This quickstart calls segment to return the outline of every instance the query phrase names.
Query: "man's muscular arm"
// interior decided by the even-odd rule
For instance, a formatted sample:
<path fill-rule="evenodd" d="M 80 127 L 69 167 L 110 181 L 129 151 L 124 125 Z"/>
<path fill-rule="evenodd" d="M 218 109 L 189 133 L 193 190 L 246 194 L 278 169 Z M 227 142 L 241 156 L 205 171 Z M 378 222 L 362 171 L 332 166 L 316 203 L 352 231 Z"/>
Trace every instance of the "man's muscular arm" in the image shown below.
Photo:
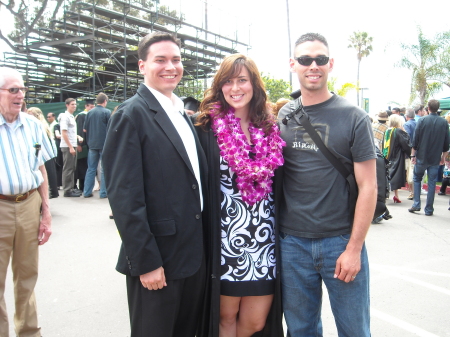
<path fill-rule="evenodd" d="M 376 159 L 372 159 L 367 161 L 354 163 L 354 167 L 355 177 L 359 192 L 355 210 L 354 220 L 351 235 L 345 251 L 341 254 L 336 263 L 335 276 L 345 282 L 351 282 L 361 269 L 361 251 L 374 214 L 377 196 Z"/>

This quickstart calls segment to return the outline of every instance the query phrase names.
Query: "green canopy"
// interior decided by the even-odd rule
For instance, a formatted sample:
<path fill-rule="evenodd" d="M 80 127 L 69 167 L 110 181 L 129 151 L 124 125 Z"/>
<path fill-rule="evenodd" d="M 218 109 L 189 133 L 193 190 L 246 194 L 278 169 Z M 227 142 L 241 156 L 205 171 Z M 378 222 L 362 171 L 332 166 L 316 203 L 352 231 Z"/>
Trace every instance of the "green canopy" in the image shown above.
<path fill-rule="evenodd" d="M 450 97 L 445 98 L 437 100 L 440 102 L 440 109 L 443 110 L 450 110 Z"/>

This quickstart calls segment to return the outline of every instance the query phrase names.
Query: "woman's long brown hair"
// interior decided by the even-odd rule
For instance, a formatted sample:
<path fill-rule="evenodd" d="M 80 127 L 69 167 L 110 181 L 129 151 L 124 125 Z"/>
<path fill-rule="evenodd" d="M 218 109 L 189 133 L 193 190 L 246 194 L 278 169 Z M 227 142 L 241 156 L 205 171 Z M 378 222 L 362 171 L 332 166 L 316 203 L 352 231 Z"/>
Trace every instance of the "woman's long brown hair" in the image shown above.
<path fill-rule="evenodd" d="M 262 128 L 267 132 L 276 120 L 270 112 L 270 107 L 264 85 L 257 67 L 254 61 L 248 57 L 242 54 L 233 54 L 224 58 L 213 80 L 211 87 L 205 91 L 203 100 L 200 105 L 199 109 L 200 113 L 197 119 L 196 125 L 205 127 L 211 118 L 211 110 L 215 104 L 219 103 L 221 107 L 219 114 L 223 116 L 230 108 L 224 97 L 222 90 L 223 85 L 230 79 L 236 77 L 240 74 L 242 67 L 246 67 L 249 74 L 253 90 L 253 96 L 250 102 L 249 113 L 250 120 L 255 127 Z"/>

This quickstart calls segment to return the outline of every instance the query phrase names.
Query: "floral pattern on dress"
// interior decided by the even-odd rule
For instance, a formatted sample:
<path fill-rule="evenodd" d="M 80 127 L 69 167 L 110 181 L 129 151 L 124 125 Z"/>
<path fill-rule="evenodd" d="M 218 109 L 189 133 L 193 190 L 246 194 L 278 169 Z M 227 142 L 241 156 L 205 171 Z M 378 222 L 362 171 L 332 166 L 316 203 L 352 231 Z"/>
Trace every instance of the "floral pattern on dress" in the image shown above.
<path fill-rule="evenodd" d="M 222 197 L 221 202 L 221 280 L 234 281 L 272 280 L 276 278 L 275 237 L 274 227 L 275 223 L 273 193 L 269 194 L 267 198 L 260 201 L 251 206 L 243 201 L 236 184 L 236 175 L 229 167 L 226 161 L 221 156 L 220 160 L 221 186 Z"/>

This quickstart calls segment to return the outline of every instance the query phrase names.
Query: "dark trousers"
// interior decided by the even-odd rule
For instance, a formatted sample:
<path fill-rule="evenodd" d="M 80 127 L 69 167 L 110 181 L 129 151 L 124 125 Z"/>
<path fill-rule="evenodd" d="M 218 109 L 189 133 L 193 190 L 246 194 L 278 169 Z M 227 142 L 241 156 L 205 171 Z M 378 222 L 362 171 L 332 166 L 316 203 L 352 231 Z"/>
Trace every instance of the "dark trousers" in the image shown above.
<path fill-rule="evenodd" d="M 139 277 L 126 276 L 131 332 L 130 337 L 194 337 L 196 333 L 204 294 L 205 280 L 206 276 L 204 260 L 201 267 L 194 275 L 187 278 L 167 281 L 167 286 L 159 290 L 149 290 L 143 287 Z"/>
<path fill-rule="evenodd" d="M 49 188 L 50 196 L 50 198 L 55 198 L 59 196 L 57 180 L 57 174 L 56 167 L 55 158 L 53 158 L 45 162 L 45 167 L 47 172 Z"/>
<path fill-rule="evenodd" d="M 440 190 L 441 193 L 446 193 L 446 190 L 447 188 L 450 184 L 450 178 L 443 178 L 442 180 L 442 184 Z"/>

